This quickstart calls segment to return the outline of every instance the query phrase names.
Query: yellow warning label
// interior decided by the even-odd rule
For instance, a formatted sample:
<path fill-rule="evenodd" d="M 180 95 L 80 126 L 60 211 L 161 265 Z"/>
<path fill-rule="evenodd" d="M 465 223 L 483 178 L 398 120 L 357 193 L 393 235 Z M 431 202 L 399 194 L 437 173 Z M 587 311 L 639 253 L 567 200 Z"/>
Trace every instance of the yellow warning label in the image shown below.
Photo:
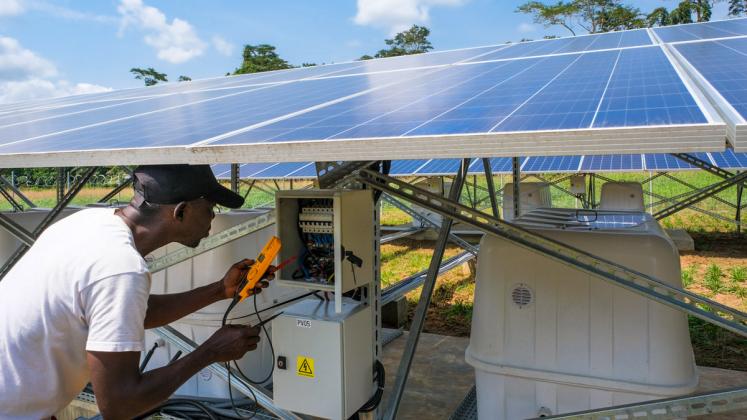
<path fill-rule="evenodd" d="M 297 375 L 302 376 L 313 378 L 315 377 L 314 370 L 314 361 L 312 358 L 305 356 L 297 356 Z"/>

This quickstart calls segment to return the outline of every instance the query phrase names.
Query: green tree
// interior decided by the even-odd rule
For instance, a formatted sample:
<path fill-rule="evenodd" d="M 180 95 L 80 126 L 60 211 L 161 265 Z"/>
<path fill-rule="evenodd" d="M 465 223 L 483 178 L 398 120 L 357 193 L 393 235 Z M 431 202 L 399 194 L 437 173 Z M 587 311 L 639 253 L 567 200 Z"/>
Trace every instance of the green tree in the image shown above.
<path fill-rule="evenodd" d="M 192 78 L 188 76 L 180 75 L 178 79 L 178 82 L 192 81 Z"/>
<path fill-rule="evenodd" d="M 573 28 L 573 18 L 580 12 L 575 2 L 567 2 L 559 1 L 554 4 L 545 4 L 538 1 L 531 1 L 519 6 L 516 10 L 516 12 L 532 15 L 535 23 L 542 24 L 546 27 L 557 25 L 563 26 L 575 36 L 576 34 Z"/>
<path fill-rule="evenodd" d="M 655 9 L 650 13 L 646 17 L 647 27 L 661 26 L 667 26 L 672 24 L 670 15 L 668 10 L 664 7 L 660 7 Z"/>
<path fill-rule="evenodd" d="M 389 48 L 380 50 L 375 56 L 377 58 L 425 53 L 433 49 L 431 42 L 427 38 L 430 34 L 430 30 L 426 27 L 414 25 L 407 30 L 397 33 L 392 39 L 384 39 Z"/>
<path fill-rule="evenodd" d="M 642 28 L 646 27 L 646 21 L 638 8 L 622 5 L 615 5 L 617 6 L 600 11 L 598 17 L 598 32 L 604 32 Z"/>
<path fill-rule="evenodd" d="M 161 73 L 157 71 L 151 67 L 146 69 L 138 68 L 131 68 L 130 72 L 133 74 L 135 79 L 142 80 L 144 81 L 145 86 L 152 86 L 160 82 L 168 82 L 166 73 Z"/>
<path fill-rule="evenodd" d="M 260 44 L 258 45 L 245 45 L 243 53 L 243 61 L 240 67 L 235 70 L 233 74 L 243 74 L 260 72 L 292 68 L 287 61 L 283 60 L 275 51 L 275 47 L 268 44 Z"/>
<path fill-rule="evenodd" d="M 683 1 L 674 9 L 670 12 L 670 16 L 671 24 L 675 25 L 680 24 L 693 23 L 692 17 L 692 13 L 693 9 L 692 4 L 688 1 Z"/>
<path fill-rule="evenodd" d="M 747 0 L 729 0 L 729 15 L 734 16 L 742 16 L 747 10 Z"/>
<path fill-rule="evenodd" d="M 375 57 L 366 54 L 366 55 L 361 56 L 359 59 L 360 60 L 369 60 L 374 58 Z"/>

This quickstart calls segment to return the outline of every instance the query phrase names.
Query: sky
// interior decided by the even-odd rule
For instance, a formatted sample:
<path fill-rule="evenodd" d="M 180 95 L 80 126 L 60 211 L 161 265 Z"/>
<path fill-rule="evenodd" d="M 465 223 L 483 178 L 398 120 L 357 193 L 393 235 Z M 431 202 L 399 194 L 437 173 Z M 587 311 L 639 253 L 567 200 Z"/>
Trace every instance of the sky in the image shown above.
<path fill-rule="evenodd" d="M 278 54 L 293 65 L 349 61 L 386 47 L 383 40 L 414 24 L 423 25 L 431 30 L 430 40 L 436 50 L 497 44 L 523 39 L 538 39 L 546 35 L 570 35 L 565 29 L 534 24 L 530 16 L 514 12 L 521 2 L 478 0 L 289 0 L 262 1 L 236 0 L 57 0 L 0 0 L 0 103 L 9 103 L 32 99 L 143 86 L 141 81 L 135 80 L 129 70 L 134 67 L 153 67 L 175 81 L 181 74 L 195 79 L 222 76 L 240 66 L 243 45 L 266 43 L 276 46 Z M 653 0 L 632 0 L 625 2 L 647 12 L 657 7 L 676 8 L 677 1 Z M 726 18 L 726 1 L 715 5 L 713 20 Z"/>

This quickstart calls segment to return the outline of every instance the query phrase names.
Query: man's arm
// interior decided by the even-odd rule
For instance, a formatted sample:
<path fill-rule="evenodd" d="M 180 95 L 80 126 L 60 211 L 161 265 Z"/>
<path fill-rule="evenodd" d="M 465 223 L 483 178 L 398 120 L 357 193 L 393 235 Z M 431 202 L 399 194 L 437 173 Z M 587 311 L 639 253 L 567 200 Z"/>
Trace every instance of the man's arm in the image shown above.
<path fill-rule="evenodd" d="M 139 352 L 105 352 L 91 351 L 87 352 L 87 361 L 91 374 L 91 378 L 99 409 L 105 419 L 123 419 L 130 418 L 154 408 L 169 397 L 180 386 L 187 380 L 209 364 L 216 362 L 225 362 L 241 358 L 248 351 L 256 349 L 259 338 L 259 329 L 243 326 L 228 325 L 223 327 L 193 352 L 169 365 L 143 373 L 138 372 Z"/>
<path fill-rule="evenodd" d="M 151 295 L 148 300 L 148 306 L 144 324 L 146 329 L 167 325 L 204 307 L 220 300 L 233 297 L 239 284 L 246 275 L 249 267 L 255 262 L 249 258 L 236 263 L 230 268 L 222 279 L 215 283 L 182 293 L 163 295 Z M 274 267 L 270 266 L 264 278 L 269 279 L 273 278 Z M 257 285 L 265 289 L 268 285 L 267 280 Z"/>

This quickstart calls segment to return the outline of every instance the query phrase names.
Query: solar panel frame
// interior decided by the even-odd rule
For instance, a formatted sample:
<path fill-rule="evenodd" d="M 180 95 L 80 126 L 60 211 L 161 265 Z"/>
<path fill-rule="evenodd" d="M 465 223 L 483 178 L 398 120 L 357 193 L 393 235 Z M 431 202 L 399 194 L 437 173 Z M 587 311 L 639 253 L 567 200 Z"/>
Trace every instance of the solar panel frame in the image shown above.
<path fill-rule="evenodd" d="M 734 149 L 738 151 L 747 151 L 747 120 L 747 116 L 741 113 L 725 98 L 720 90 L 714 86 L 705 74 L 703 74 L 681 49 L 685 49 L 700 45 L 708 45 L 716 41 L 703 41 L 675 44 L 672 46 L 666 46 L 680 61 L 694 82 L 703 93 L 715 106 L 723 120 L 725 121 L 727 130 L 727 139 Z"/>

